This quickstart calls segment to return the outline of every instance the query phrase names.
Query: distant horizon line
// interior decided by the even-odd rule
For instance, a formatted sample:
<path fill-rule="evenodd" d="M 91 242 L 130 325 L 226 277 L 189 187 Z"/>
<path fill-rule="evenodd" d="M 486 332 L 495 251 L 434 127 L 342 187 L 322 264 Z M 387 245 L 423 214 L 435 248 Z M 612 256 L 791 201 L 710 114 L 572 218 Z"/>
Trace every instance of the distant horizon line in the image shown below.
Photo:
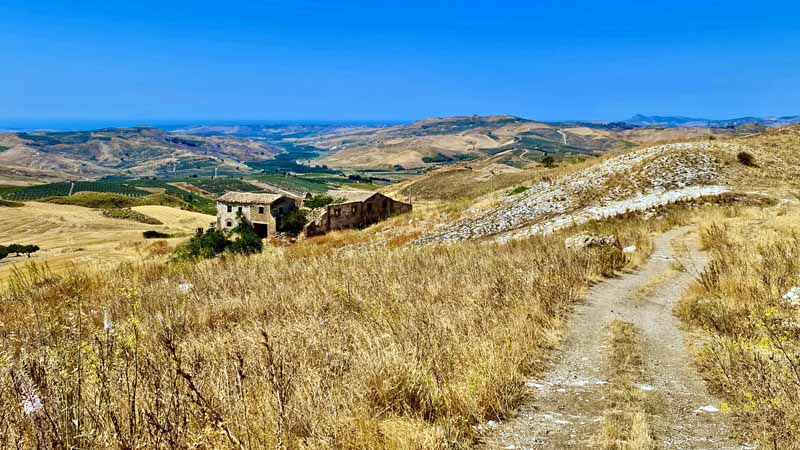
<path fill-rule="evenodd" d="M 136 127 L 152 127 L 157 128 L 161 126 L 177 127 L 182 126 L 219 126 L 252 125 L 391 125 L 406 124 L 428 119 L 458 117 L 480 117 L 509 116 L 527 120 L 549 123 L 571 122 L 582 123 L 603 123 L 624 122 L 639 116 L 658 118 L 667 118 L 715 121 L 735 120 L 745 118 L 773 119 L 798 117 L 800 114 L 779 115 L 775 114 L 765 115 L 742 115 L 723 118 L 714 118 L 690 115 L 650 114 L 635 113 L 624 119 L 542 119 L 513 114 L 469 114 L 435 115 L 412 119 L 116 119 L 56 118 L 0 118 L 0 132 L 25 131 L 88 131 L 105 128 Z"/>

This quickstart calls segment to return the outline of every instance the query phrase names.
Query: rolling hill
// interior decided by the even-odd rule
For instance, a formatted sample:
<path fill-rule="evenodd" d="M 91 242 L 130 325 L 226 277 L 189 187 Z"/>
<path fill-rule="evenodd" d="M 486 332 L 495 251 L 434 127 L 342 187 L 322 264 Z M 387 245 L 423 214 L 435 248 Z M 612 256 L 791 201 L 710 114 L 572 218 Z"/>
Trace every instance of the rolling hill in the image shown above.
<path fill-rule="evenodd" d="M 535 161 L 546 155 L 566 156 L 585 155 L 598 155 L 607 151 L 629 149 L 640 145 L 709 137 L 730 137 L 748 132 L 746 128 L 688 128 L 642 127 L 625 123 L 609 123 L 605 124 L 578 122 L 543 123 L 512 116 L 468 116 L 428 119 L 404 125 L 371 129 L 339 130 L 335 133 L 299 138 L 296 142 L 326 150 L 328 154 L 316 159 L 315 163 L 337 168 L 366 169 L 388 169 L 393 168 L 414 169 L 427 167 L 437 164 L 474 159 L 509 151 L 515 152 L 522 160 Z"/>
<path fill-rule="evenodd" d="M 641 126 L 681 127 L 692 128 L 718 128 L 735 127 L 750 124 L 755 124 L 767 127 L 779 127 L 796 124 L 800 123 L 800 116 L 766 117 L 755 117 L 753 116 L 719 120 L 687 117 L 679 116 L 650 116 L 637 114 L 624 122 L 631 124 Z"/>
<path fill-rule="evenodd" d="M 44 181 L 77 180 L 88 180 L 110 175 L 135 176 L 184 176 L 213 173 L 216 167 L 222 173 L 238 173 L 252 171 L 245 163 L 270 160 L 283 151 L 266 143 L 232 137 L 186 136 L 152 128 L 128 128 L 124 129 L 108 129 L 86 132 L 56 132 L 10 133 L 0 134 L 0 184 L 21 185 Z"/>

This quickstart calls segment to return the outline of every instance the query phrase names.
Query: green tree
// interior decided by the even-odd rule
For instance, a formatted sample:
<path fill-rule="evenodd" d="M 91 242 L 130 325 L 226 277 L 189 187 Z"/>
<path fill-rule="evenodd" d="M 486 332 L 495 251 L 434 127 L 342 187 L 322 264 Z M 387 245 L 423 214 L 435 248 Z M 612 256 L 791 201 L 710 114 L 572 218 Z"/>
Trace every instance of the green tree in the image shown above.
<path fill-rule="evenodd" d="M 239 224 L 231 231 L 233 235 L 238 235 L 238 238 L 229 243 L 228 248 L 232 253 L 251 254 L 260 253 L 263 249 L 263 242 L 260 236 L 255 231 L 251 223 L 239 213 L 238 218 Z"/>
<path fill-rule="evenodd" d="M 297 235 L 302 232 L 308 220 L 306 210 L 299 209 L 291 212 L 279 218 L 277 224 L 278 231 L 288 233 L 293 235 Z"/>
<path fill-rule="evenodd" d="M 333 203 L 334 199 L 330 196 L 326 194 L 316 194 L 311 199 L 303 201 L 303 206 L 307 208 L 312 209 L 323 207 L 332 203 Z"/>
<path fill-rule="evenodd" d="M 178 259 L 206 259 L 211 258 L 225 251 L 230 241 L 227 238 L 222 230 L 210 230 L 201 235 L 192 237 L 189 241 L 177 249 L 175 257 Z"/>
<path fill-rule="evenodd" d="M 9 253 L 6 247 L 0 246 L 0 260 L 1 260 L 8 256 Z"/>
<path fill-rule="evenodd" d="M 20 249 L 20 253 L 25 254 L 30 259 L 30 255 L 40 250 L 40 247 L 36 245 L 22 245 Z"/>
<path fill-rule="evenodd" d="M 231 253 L 248 254 L 260 253 L 263 249 L 263 243 L 261 237 L 256 234 L 252 225 L 241 213 L 238 217 L 239 224 L 228 234 L 222 230 L 210 230 L 199 236 L 195 236 L 176 250 L 175 259 L 181 260 L 204 259 L 212 258 L 226 251 Z M 233 235 L 238 238 L 232 240 Z"/>
<path fill-rule="evenodd" d="M 553 157 L 549 155 L 548 155 L 541 159 L 542 166 L 543 165 L 547 168 L 553 168 L 555 165 L 555 161 Z"/>

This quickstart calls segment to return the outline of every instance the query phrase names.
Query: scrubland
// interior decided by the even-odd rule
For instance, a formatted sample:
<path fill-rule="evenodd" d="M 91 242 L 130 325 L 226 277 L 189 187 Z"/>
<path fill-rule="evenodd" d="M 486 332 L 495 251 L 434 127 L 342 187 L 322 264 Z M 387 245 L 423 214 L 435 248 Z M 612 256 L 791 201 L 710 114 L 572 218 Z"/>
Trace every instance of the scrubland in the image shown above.
<path fill-rule="evenodd" d="M 701 226 L 703 241 L 711 256 L 710 265 L 678 308 L 678 315 L 698 332 L 697 362 L 711 388 L 726 401 L 721 409 L 736 418 L 744 436 L 758 441 L 763 448 L 787 450 L 800 449 L 800 310 L 790 291 L 800 285 L 800 214 L 795 202 L 767 210 L 753 209 L 742 211 L 739 217 L 718 217 L 705 220 Z"/>
<path fill-rule="evenodd" d="M 561 234 L 508 244 L 464 243 L 446 247 L 367 247 L 357 252 L 305 253 L 278 248 L 254 257 L 228 257 L 196 264 L 131 263 L 103 273 L 74 271 L 57 275 L 40 268 L 17 273 L 0 296 L 3 311 L 0 368 L 0 438 L 3 446 L 62 448 L 342 448 L 359 449 L 466 448 L 475 440 L 475 425 L 508 415 L 524 400 L 526 377 L 544 369 L 552 347 L 557 344 L 563 319 L 589 283 L 634 263 L 617 250 L 566 251 Z M 650 232 L 670 225 L 673 215 L 645 222 L 640 215 L 585 227 L 618 234 L 625 245 L 636 245 L 646 252 Z"/>
<path fill-rule="evenodd" d="M 482 423 L 507 417 L 526 399 L 525 381 L 545 370 L 561 335 L 566 316 L 591 283 L 639 265 L 652 251 L 651 235 L 675 226 L 699 221 L 712 261 L 677 313 L 696 330 L 699 366 L 713 388 L 728 400 L 724 408 L 742 421 L 744 433 L 759 438 L 766 448 L 795 449 L 800 426 L 800 352 L 796 308 L 781 297 L 799 283 L 800 217 L 795 203 L 774 207 L 691 205 L 623 215 L 542 236 L 529 237 L 505 244 L 472 240 L 445 246 L 406 245 L 445 222 L 467 217 L 476 203 L 496 201 L 503 193 L 458 201 L 434 201 L 365 230 L 336 232 L 286 247 L 276 245 L 256 257 L 228 256 L 200 263 L 130 262 L 108 270 L 51 271 L 41 265 L 16 271 L 0 294 L 0 442 L 3 448 L 324 449 L 453 449 L 472 447 Z M 598 441 L 606 448 L 649 448 L 652 438 L 646 422 L 651 407 L 629 396 L 630 386 L 640 374 L 636 331 L 621 324 L 613 332 L 611 361 L 617 361 L 620 415 L 611 417 Z M 775 191 L 795 175 L 791 163 L 773 171 L 773 141 L 750 142 L 758 167 L 740 168 L 723 159 L 720 171 L 738 188 L 757 176 L 760 189 Z M 626 255 L 616 248 L 573 252 L 564 248 L 563 237 L 585 231 L 618 235 L 623 246 L 636 245 L 636 253 Z M 776 149 L 785 136 L 775 133 Z M 153 211 L 141 211 L 167 223 Z"/>

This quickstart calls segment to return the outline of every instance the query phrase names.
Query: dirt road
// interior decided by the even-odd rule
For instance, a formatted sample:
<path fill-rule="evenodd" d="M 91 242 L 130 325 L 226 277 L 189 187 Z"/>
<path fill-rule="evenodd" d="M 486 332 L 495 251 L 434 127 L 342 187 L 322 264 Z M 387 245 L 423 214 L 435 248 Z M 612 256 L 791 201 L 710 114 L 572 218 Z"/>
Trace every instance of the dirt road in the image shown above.
<path fill-rule="evenodd" d="M 704 266 L 706 257 L 700 252 L 696 234 L 690 228 L 679 228 L 658 237 L 653 255 L 640 271 L 598 284 L 590 290 L 586 303 L 577 308 L 571 320 L 568 333 L 556 362 L 543 380 L 531 380 L 528 384 L 534 399 L 521 409 L 517 417 L 494 426 L 494 430 L 487 434 L 481 447 L 487 449 L 598 449 L 605 416 L 610 413 L 607 350 L 609 324 L 615 321 L 627 322 L 638 328 L 641 333 L 644 379 L 636 388 L 650 395 L 659 395 L 663 408 L 650 417 L 652 432 L 656 448 L 689 450 L 700 449 L 722 450 L 747 448 L 738 444 L 731 436 L 724 414 L 719 411 L 720 402 L 709 395 L 702 380 L 691 365 L 685 337 L 678 320 L 672 314 L 673 307 L 685 289 Z"/>

